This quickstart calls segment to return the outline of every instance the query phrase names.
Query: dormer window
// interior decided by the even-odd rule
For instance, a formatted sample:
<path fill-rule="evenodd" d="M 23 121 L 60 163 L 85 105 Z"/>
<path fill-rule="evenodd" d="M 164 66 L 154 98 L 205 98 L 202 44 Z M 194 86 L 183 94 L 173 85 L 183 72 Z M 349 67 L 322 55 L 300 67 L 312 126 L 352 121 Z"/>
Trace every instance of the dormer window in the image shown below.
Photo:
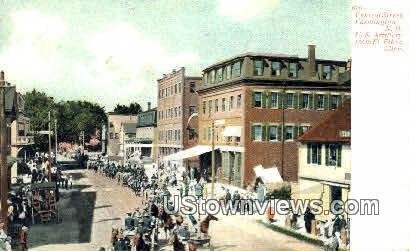
<path fill-rule="evenodd" d="M 281 73 L 281 63 L 277 61 L 273 61 L 272 64 L 272 75 L 275 76 L 279 76 Z"/>
<path fill-rule="evenodd" d="M 217 71 L 216 76 L 217 74 L 217 82 L 222 82 L 223 80 L 223 68 L 219 68 Z"/>
<path fill-rule="evenodd" d="M 331 66 L 327 65 L 324 65 L 323 68 L 323 78 L 327 80 L 330 80 L 331 78 Z"/>
<path fill-rule="evenodd" d="M 292 78 L 297 78 L 298 76 L 298 63 L 290 63 L 289 66 L 289 77 Z"/>
<path fill-rule="evenodd" d="M 236 61 L 233 65 L 232 74 L 233 77 L 239 77 L 241 74 L 241 62 L 239 61 L 237 63 Z"/>
<path fill-rule="evenodd" d="M 262 59 L 258 59 L 253 61 L 254 67 L 253 74 L 256 76 L 262 76 L 263 74 L 264 66 L 263 61 Z"/>
<path fill-rule="evenodd" d="M 226 68 L 226 78 L 227 80 L 231 78 L 231 69 L 232 71 L 231 65 L 227 65 Z"/>
<path fill-rule="evenodd" d="M 215 82 L 215 71 L 213 70 L 211 71 L 210 72 L 209 77 L 209 81 L 208 82 L 212 84 L 216 83 Z"/>

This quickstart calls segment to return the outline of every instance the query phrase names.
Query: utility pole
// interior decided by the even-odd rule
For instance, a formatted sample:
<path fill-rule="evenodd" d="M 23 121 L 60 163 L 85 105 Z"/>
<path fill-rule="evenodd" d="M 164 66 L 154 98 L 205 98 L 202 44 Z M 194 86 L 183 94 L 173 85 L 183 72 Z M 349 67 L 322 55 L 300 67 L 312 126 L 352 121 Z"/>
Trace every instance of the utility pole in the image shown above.
<path fill-rule="evenodd" d="M 5 72 L 1 71 L 0 76 L 0 141 L 1 161 L 0 159 L 1 169 L 1 216 L 3 223 L 3 229 L 7 234 L 8 226 L 8 219 L 7 215 L 8 211 L 8 205 L 7 201 L 8 197 L 8 178 L 7 155 L 7 128 L 5 110 L 5 86 L 4 73 Z"/>
<path fill-rule="evenodd" d="M 58 145 L 57 130 L 57 119 L 55 119 L 54 122 L 54 128 L 55 134 L 54 132 L 55 140 L 55 159 L 57 163 L 57 153 Z"/>
<path fill-rule="evenodd" d="M 211 166 L 212 184 L 211 185 L 211 198 L 214 198 L 214 192 L 215 174 L 215 150 L 214 133 L 214 121 L 212 121 L 212 145 L 211 162 L 212 163 Z"/>
<path fill-rule="evenodd" d="M 49 142 L 48 157 L 48 181 L 51 182 L 51 112 L 49 109 L 48 116 L 48 138 Z"/>

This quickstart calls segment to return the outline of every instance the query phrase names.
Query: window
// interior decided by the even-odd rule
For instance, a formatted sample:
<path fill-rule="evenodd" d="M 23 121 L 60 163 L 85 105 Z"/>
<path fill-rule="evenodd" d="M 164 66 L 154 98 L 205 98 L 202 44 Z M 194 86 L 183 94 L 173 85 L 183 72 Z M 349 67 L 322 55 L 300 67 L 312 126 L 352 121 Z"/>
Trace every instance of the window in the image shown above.
<path fill-rule="evenodd" d="M 110 139 L 113 139 L 114 137 L 114 135 L 111 131 L 110 135 Z"/>
<path fill-rule="evenodd" d="M 174 141 L 176 141 L 178 137 L 178 130 L 174 130 Z"/>
<path fill-rule="evenodd" d="M 293 140 L 294 138 L 294 126 L 286 126 L 285 129 L 285 140 Z"/>
<path fill-rule="evenodd" d="M 208 105 L 209 115 L 210 115 L 212 111 L 212 104 L 213 106 L 212 100 L 210 100 L 208 101 Z"/>
<path fill-rule="evenodd" d="M 170 95 L 173 95 L 173 88 L 171 87 L 169 87 L 170 91 Z"/>
<path fill-rule="evenodd" d="M 180 116 L 180 113 L 178 113 L 178 109 L 176 106 L 174 109 L 175 118 L 176 117 Z"/>
<path fill-rule="evenodd" d="M 215 99 L 215 112 L 218 112 L 219 108 L 218 99 Z"/>
<path fill-rule="evenodd" d="M 194 129 L 193 128 L 189 128 L 188 131 L 189 137 L 188 135 L 189 139 L 189 140 L 193 140 L 195 138 L 196 134 Z"/>
<path fill-rule="evenodd" d="M 336 166 L 340 167 L 341 165 L 341 145 L 337 144 L 327 144 L 326 147 L 326 165 L 329 166 Z"/>
<path fill-rule="evenodd" d="M 190 93 L 195 93 L 196 89 L 195 83 L 193 82 L 191 82 L 190 85 Z"/>
<path fill-rule="evenodd" d="M 254 107 L 262 107 L 262 93 L 260 92 L 255 92 L 254 95 Z"/>
<path fill-rule="evenodd" d="M 182 91 L 181 83 L 178 84 L 178 89 L 179 91 L 177 92 L 181 93 Z"/>
<path fill-rule="evenodd" d="M 204 83 L 208 83 L 208 74 L 206 73 L 204 73 L 203 79 Z"/>
<path fill-rule="evenodd" d="M 227 80 L 231 78 L 231 69 L 232 71 L 231 65 L 227 65 L 226 68 L 226 78 Z"/>
<path fill-rule="evenodd" d="M 203 101 L 202 106 L 202 110 L 204 115 L 206 112 L 206 101 Z"/>
<path fill-rule="evenodd" d="M 301 135 L 308 131 L 310 127 L 309 125 L 301 125 L 300 128 L 300 133 L 299 131 L 300 135 Z"/>
<path fill-rule="evenodd" d="M 168 88 L 166 88 L 166 98 L 168 95 Z"/>
<path fill-rule="evenodd" d="M 264 67 L 263 60 L 254 60 L 253 63 L 254 66 L 253 73 L 255 76 L 262 76 L 263 74 Z"/>
<path fill-rule="evenodd" d="M 215 71 L 213 70 L 211 71 L 209 76 L 210 80 L 209 82 L 212 84 L 216 83 L 215 82 Z"/>
<path fill-rule="evenodd" d="M 262 141 L 262 125 L 254 125 L 253 128 L 253 140 L 258 141 Z"/>
<path fill-rule="evenodd" d="M 182 116 L 181 112 L 182 112 L 181 110 L 181 106 L 179 106 L 178 111 L 179 109 L 178 113 L 179 111 L 179 116 Z"/>
<path fill-rule="evenodd" d="M 208 131 L 208 140 L 211 140 L 212 138 L 211 132 L 211 128 L 209 126 Z"/>
<path fill-rule="evenodd" d="M 196 112 L 196 106 L 190 106 L 189 109 L 189 116 Z"/>
<path fill-rule="evenodd" d="M 338 108 L 340 104 L 339 105 L 340 101 L 340 96 L 336 95 L 331 95 L 331 109 L 336 109 Z"/>
<path fill-rule="evenodd" d="M 288 93 L 286 94 L 287 100 L 286 105 L 287 103 L 287 108 L 294 108 L 294 93 Z"/>
<path fill-rule="evenodd" d="M 321 163 L 321 144 L 308 144 L 307 147 L 307 163 L 310 164 L 316 164 L 320 165 Z"/>
<path fill-rule="evenodd" d="M 181 136 L 181 130 L 179 128 L 178 133 L 178 139 L 180 142 Z"/>
<path fill-rule="evenodd" d="M 226 109 L 226 99 L 224 98 L 222 98 L 222 111 L 224 112 Z"/>
<path fill-rule="evenodd" d="M 223 68 L 219 68 L 217 71 L 216 76 L 217 74 L 217 82 L 222 82 L 223 80 Z"/>
<path fill-rule="evenodd" d="M 323 94 L 319 94 L 315 97 L 317 97 L 317 109 L 324 109 L 324 96 Z"/>
<path fill-rule="evenodd" d="M 117 133 L 115 133 L 115 139 L 119 139 L 119 134 Z"/>
<path fill-rule="evenodd" d="M 346 71 L 345 67 L 341 66 L 339 68 L 339 73 L 345 73 L 345 69 Z"/>
<path fill-rule="evenodd" d="M 271 94 L 271 108 L 278 108 L 278 93 L 274 92 L 272 93 Z"/>
<path fill-rule="evenodd" d="M 237 108 L 240 109 L 241 107 L 241 94 L 237 96 Z"/>
<path fill-rule="evenodd" d="M 300 108 L 307 109 L 309 106 L 309 94 L 302 94 L 302 107 Z"/>
<path fill-rule="evenodd" d="M 298 68 L 298 64 L 296 63 L 290 63 L 289 68 L 289 77 L 293 78 L 297 78 Z"/>
<path fill-rule="evenodd" d="M 274 141 L 277 140 L 277 126 L 269 126 L 269 134 L 268 136 L 270 141 Z"/>
<path fill-rule="evenodd" d="M 174 109 L 170 108 L 170 117 L 173 118 L 173 110 Z"/>
<path fill-rule="evenodd" d="M 234 102 L 234 97 L 232 96 L 230 96 L 229 109 L 230 110 L 234 109 L 233 108 Z"/>
<path fill-rule="evenodd" d="M 179 93 L 178 92 L 177 84 L 175 84 L 174 87 L 175 90 L 174 91 L 175 94 Z"/>
<path fill-rule="evenodd" d="M 277 61 L 273 61 L 272 64 L 272 75 L 275 76 L 279 76 L 281 73 L 281 63 Z"/>
<path fill-rule="evenodd" d="M 233 64 L 232 75 L 234 77 L 239 77 L 241 74 L 241 62 L 239 61 L 240 62 L 236 62 Z"/>
<path fill-rule="evenodd" d="M 326 65 L 324 66 L 323 67 L 323 78 L 327 80 L 330 80 L 331 78 L 331 66 Z"/>

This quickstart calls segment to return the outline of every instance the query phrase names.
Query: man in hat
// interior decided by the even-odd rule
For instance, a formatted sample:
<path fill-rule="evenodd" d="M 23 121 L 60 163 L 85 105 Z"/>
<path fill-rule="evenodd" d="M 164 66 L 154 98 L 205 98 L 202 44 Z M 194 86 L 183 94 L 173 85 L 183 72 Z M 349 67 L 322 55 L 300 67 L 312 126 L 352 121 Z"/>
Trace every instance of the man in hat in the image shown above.
<path fill-rule="evenodd" d="M 24 225 L 21 229 L 20 233 L 19 234 L 19 241 L 20 251 L 27 251 L 28 249 L 27 238 L 27 234 L 28 228 L 25 226 Z"/>

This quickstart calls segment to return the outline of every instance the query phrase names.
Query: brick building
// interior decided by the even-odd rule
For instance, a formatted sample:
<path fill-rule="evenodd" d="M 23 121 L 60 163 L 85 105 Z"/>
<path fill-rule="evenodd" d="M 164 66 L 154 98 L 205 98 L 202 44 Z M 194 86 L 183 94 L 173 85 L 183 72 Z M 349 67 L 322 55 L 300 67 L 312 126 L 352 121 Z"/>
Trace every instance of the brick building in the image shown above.
<path fill-rule="evenodd" d="M 174 70 L 168 74 L 164 74 L 162 78 L 158 80 L 158 96 L 157 119 L 157 128 L 158 136 L 157 140 L 158 150 L 158 162 L 165 161 L 165 156 L 176 153 L 183 149 L 197 145 L 197 118 L 189 119 L 197 110 L 197 97 L 196 88 L 201 81 L 201 77 L 194 77 L 186 76 L 184 67 Z M 197 159 L 190 159 L 192 165 L 197 165 Z M 177 162 L 181 164 L 181 159 Z"/>
<path fill-rule="evenodd" d="M 217 63 L 204 69 L 204 76 L 202 84 L 198 89 L 199 99 L 199 145 L 210 145 L 212 136 L 212 123 L 216 121 L 214 132 L 216 148 L 216 165 L 219 169 L 218 176 L 225 182 L 241 185 L 254 181 L 255 175 L 253 168 L 258 165 L 265 167 L 277 167 L 285 181 L 296 181 L 298 168 L 298 151 L 296 139 L 310 128 L 318 123 L 323 117 L 337 108 L 345 97 L 350 95 L 350 62 L 318 59 L 315 58 L 315 46 L 311 44 L 308 48 L 308 57 L 304 58 L 290 55 L 261 53 L 245 53 Z M 202 168 L 210 168 L 210 153 L 205 153 L 201 155 Z"/>

